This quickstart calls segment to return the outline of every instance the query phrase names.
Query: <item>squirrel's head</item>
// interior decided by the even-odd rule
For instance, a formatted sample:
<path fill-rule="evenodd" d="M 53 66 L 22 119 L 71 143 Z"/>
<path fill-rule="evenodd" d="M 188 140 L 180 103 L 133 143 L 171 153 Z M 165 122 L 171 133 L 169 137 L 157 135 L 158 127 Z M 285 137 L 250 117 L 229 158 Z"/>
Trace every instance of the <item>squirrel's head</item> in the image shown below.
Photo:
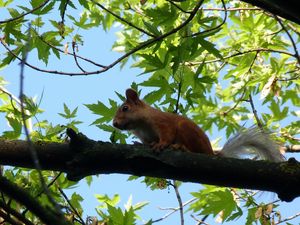
<path fill-rule="evenodd" d="M 140 101 L 138 94 L 135 90 L 131 89 L 127 89 L 126 92 L 126 98 L 125 102 L 121 105 L 117 111 L 113 120 L 113 126 L 119 129 L 124 130 L 133 130 L 136 128 L 138 121 L 142 119 L 141 117 L 142 115 L 142 110 L 141 110 L 145 104 L 141 99 Z"/>

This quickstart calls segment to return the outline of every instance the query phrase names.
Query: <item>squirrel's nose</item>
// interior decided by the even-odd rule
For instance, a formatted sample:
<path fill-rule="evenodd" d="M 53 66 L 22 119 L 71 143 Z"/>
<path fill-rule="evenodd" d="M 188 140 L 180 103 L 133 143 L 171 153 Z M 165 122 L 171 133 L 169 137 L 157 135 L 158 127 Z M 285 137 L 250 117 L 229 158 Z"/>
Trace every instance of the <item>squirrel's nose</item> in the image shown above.
<path fill-rule="evenodd" d="M 118 122 L 115 120 L 113 120 L 113 125 L 114 127 L 118 127 Z"/>

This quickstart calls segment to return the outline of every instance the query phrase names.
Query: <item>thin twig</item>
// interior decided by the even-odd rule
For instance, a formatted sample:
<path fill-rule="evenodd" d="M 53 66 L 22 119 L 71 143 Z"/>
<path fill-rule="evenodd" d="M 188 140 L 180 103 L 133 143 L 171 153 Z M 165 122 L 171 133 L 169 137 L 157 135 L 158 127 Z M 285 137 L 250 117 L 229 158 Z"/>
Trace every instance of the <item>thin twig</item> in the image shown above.
<path fill-rule="evenodd" d="M 67 8 L 68 5 L 70 0 L 66 0 L 64 7 L 61 14 L 62 21 L 61 22 L 63 25 L 65 22 L 65 15 Z"/>
<path fill-rule="evenodd" d="M 19 99 L 11 93 L 5 88 L 4 87 L 0 87 L 0 91 L 3 93 L 4 93 L 10 97 L 11 101 L 15 101 L 16 102 L 20 105 L 21 104 Z"/>
<path fill-rule="evenodd" d="M 177 208 L 167 209 L 172 211 L 168 213 L 162 217 L 158 219 L 152 221 L 152 223 L 156 223 L 162 221 L 170 216 L 176 212 L 180 209 L 178 206 Z M 197 201 L 197 198 L 193 198 L 191 199 L 186 202 L 182 204 L 183 207 L 195 201 L 196 199 Z"/>
<path fill-rule="evenodd" d="M 202 8 L 203 11 L 262 11 L 262 9 L 260 8 L 241 8 L 243 7 L 239 8 L 229 8 L 225 9 L 224 7 L 222 8 Z"/>
<path fill-rule="evenodd" d="M 67 53 L 62 50 L 59 48 L 58 48 L 45 40 L 42 35 L 41 35 L 33 28 L 32 27 L 32 31 L 34 31 L 36 35 L 36 37 L 37 37 L 44 43 L 53 49 L 62 53 L 65 54 L 75 57 L 74 54 L 67 52 Z M 76 58 L 78 58 L 82 60 L 90 63 L 96 66 L 103 68 L 107 67 L 103 65 L 95 62 L 90 59 L 83 57 L 77 54 L 76 53 Z"/>
<path fill-rule="evenodd" d="M 27 58 L 27 57 L 29 50 L 29 44 L 31 39 L 30 32 L 30 28 L 31 26 L 29 25 L 28 35 L 28 39 L 27 42 L 24 47 L 24 52 L 23 57 L 21 61 L 20 68 L 21 66 L 20 73 L 20 90 L 19 94 L 21 111 L 21 116 L 23 121 L 23 125 L 26 138 L 28 144 L 28 148 L 30 152 L 33 161 L 38 172 L 39 177 L 41 184 L 44 189 L 45 193 L 47 196 L 49 200 L 55 208 L 57 212 L 58 213 L 62 215 L 62 213 L 59 206 L 58 205 L 52 197 L 46 185 L 45 181 L 41 172 L 41 166 L 38 158 L 37 153 L 32 144 L 32 143 L 29 132 L 26 122 L 26 115 L 24 105 L 24 69 Z"/>
<path fill-rule="evenodd" d="M 243 200 L 245 202 L 249 201 L 248 200 L 248 198 L 244 197 L 240 194 L 239 193 L 235 188 L 230 188 L 230 191 L 234 193 L 234 195 L 236 195 L 239 200 Z M 258 193 L 256 192 L 255 191 L 253 195 L 252 192 L 250 194 L 249 191 L 244 189 L 244 193 L 245 191 L 247 195 L 251 197 L 253 197 Z M 260 205 L 254 201 L 254 198 L 253 201 L 251 203 L 256 206 L 258 207 Z"/>
<path fill-rule="evenodd" d="M 0 91 L 5 94 L 9 96 L 11 105 L 14 110 L 17 111 L 18 111 L 14 104 L 14 102 L 18 103 L 19 105 L 21 104 L 19 99 L 8 91 L 8 90 L 3 87 L 0 87 Z"/>
<path fill-rule="evenodd" d="M 70 206 L 72 210 L 76 215 L 79 219 L 81 223 L 81 224 L 85 225 L 85 223 L 81 216 L 74 206 L 73 206 L 71 202 L 68 198 L 66 194 L 64 192 L 59 186 L 58 189 L 61 194 L 67 202 L 69 206 Z"/>
<path fill-rule="evenodd" d="M 291 28 L 293 31 L 294 32 L 299 36 L 300 36 L 300 33 L 295 26 L 290 23 L 286 24 L 290 27 L 288 28 Z"/>
<path fill-rule="evenodd" d="M 183 81 L 182 75 L 180 75 L 180 81 L 178 83 L 178 91 L 177 95 L 176 104 L 174 112 L 175 113 L 177 114 L 179 109 L 180 100 L 181 94 L 182 85 Z"/>
<path fill-rule="evenodd" d="M 179 194 L 179 190 L 175 180 L 173 180 L 173 184 L 172 186 L 174 189 L 176 196 L 179 206 L 180 218 L 181 223 L 179 224 L 184 225 L 184 218 L 183 205 L 180 193 Z"/>
<path fill-rule="evenodd" d="M 271 33 L 266 34 L 266 36 L 274 36 L 271 38 L 273 38 L 278 34 L 280 34 L 283 30 L 281 27 L 280 29 Z"/>
<path fill-rule="evenodd" d="M 252 100 L 252 96 L 253 95 L 249 94 L 249 102 L 251 106 L 252 111 L 254 115 L 257 125 L 261 130 L 263 130 L 263 126 L 258 116 L 257 111 L 254 105 L 253 98 Z"/>
<path fill-rule="evenodd" d="M 246 81 L 244 86 L 242 95 L 240 97 L 233 107 L 232 107 L 222 114 L 223 115 L 225 116 L 230 112 L 235 109 L 244 98 L 245 92 L 246 94 L 246 89 L 248 82 L 247 83 Z M 255 62 L 258 55 L 258 53 L 257 51 L 251 63 L 247 72 L 247 73 L 251 73 L 252 68 Z"/>
<path fill-rule="evenodd" d="M 188 14 L 192 13 L 190 12 L 192 11 L 187 11 L 182 8 L 178 5 L 172 1 L 170 0 L 165 0 L 167 1 L 178 9 L 182 12 Z"/>
<path fill-rule="evenodd" d="M 238 52 L 227 56 L 223 56 L 223 58 L 219 58 L 211 60 L 204 61 L 198 62 L 188 62 L 187 65 L 191 66 L 195 66 L 203 63 L 206 64 L 213 63 L 226 60 L 234 57 L 239 56 L 246 54 L 248 54 L 254 52 L 267 52 L 283 54 L 288 55 L 294 57 L 295 57 L 295 55 L 289 52 L 279 50 L 263 48 L 255 48 L 257 49 L 252 49 L 241 52 L 239 50 Z"/>
<path fill-rule="evenodd" d="M 77 57 L 75 52 L 77 51 L 75 51 L 76 45 L 77 45 L 75 41 L 72 41 L 72 49 L 75 62 L 77 66 L 81 71 L 85 73 L 86 72 L 79 64 L 77 60 Z"/>
<path fill-rule="evenodd" d="M 128 25 L 129 26 L 134 28 L 143 33 L 148 35 L 149 36 L 155 38 L 153 37 L 157 37 L 155 35 L 143 29 L 124 19 L 123 18 L 112 11 L 108 9 L 101 4 L 93 0 L 91 0 L 91 1 L 102 9 L 106 11 L 108 13 L 112 15 L 122 22 Z"/>
<path fill-rule="evenodd" d="M 285 31 L 291 42 L 294 50 L 295 51 L 294 58 L 295 56 L 297 60 L 299 65 L 300 65 L 300 58 L 297 48 L 296 44 L 292 36 L 285 26 L 284 25 L 281 19 L 274 14 L 273 17 L 274 15 L 274 17 L 280 25 L 284 31 Z"/>
<path fill-rule="evenodd" d="M 197 219 L 194 215 L 191 215 L 192 218 L 198 222 L 197 225 L 202 225 L 200 224 L 208 225 L 210 225 L 204 221 L 207 219 L 208 215 L 204 216 L 201 220 Z"/>
<path fill-rule="evenodd" d="M 173 180 L 173 184 L 171 185 L 174 189 L 179 206 L 180 216 L 181 225 L 184 225 L 184 219 L 183 206 L 181 196 L 179 192 L 178 185 L 177 187 L 176 180 Z M 178 113 L 180 99 L 182 84 L 183 81 L 182 76 L 182 72 L 180 76 L 180 81 L 178 83 L 178 91 L 177 98 L 176 102 L 175 113 Z"/>
<path fill-rule="evenodd" d="M 246 92 L 246 88 L 247 84 L 246 82 L 245 85 L 243 89 L 243 91 L 241 95 L 234 105 L 234 106 L 230 108 L 226 111 L 221 114 L 224 116 L 224 117 L 228 115 L 229 113 L 235 109 L 236 109 L 236 108 L 244 98 Z"/>
<path fill-rule="evenodd" d="M 111 68 L 105 67 L 103 69 L 91 72 L 80 73 L 72 72 L 65 72 L 54 70 L 48 70 L 42 69 L 38 67 L 32 65 L 27 62 L 24 62 L 24 64 L 32 69 L 40 72 L 53 74 L 62 75 L 74 76 L 75 75 L 90 75 L 102 73 L 106 71 Z M 1 42 L 2 46 L 4 46 L 8 52 L 12 55 L 17 59 L 20 61 L 22 61 L 22 59 L 11 50 L 8 48 L 6 44 L 2 41 Z"/>
<path fill-rule="evenodd" d="M 210 29 L 199 32 L 186 36 L 187 37 L 194 37 L 200 35 L 206 34 L 213 31 L 217 30 L 222 27 L 225 23 L 227 19 L 227 14 L 226 5 L 224 1 L 225 0 L 221 0 L 224 10 L 224 17 L 221 23 L 222 24 L 217 25 L 216 27 L 210 28 Z"/>
<path fill-rule="evenodd" d="M 61 176 L 62 172 L 59 172 L 49 183 L 47 186 L 48 189 L 55 183 L 57 179 Z M 34 197 L 37 198 L 39 197 L 44 193 L 44 189 L 43 189 Z M 29 211 L 28 208 L 24 210 L 23 213 L 24 215 Z"/>
<path fill-rule="evenodd" d="M 170 31 L 163 34 L 157 37 L 148 40 L 142 43 L 136 47 L 132 49 L 116 60 L 109 65 L 100 70 L 90 72 L 80 73 L 76 72 L 74 73 L 57 71 L 51 70 L 47 70 L 41 69 L 30 64 L 26 62 L 24 62 L 25 65 L 37 71 L 53 74 L 62 75 L 74 76 L 77 75 L 79 76 L 84 75 L 93 75 L 102 73 L 112 68 L 118 64 L 122 61 L 130 56 L 136 52 L 153 44 L 160 41 L 169 36 L 177 32 L 187 25 L 195 16 L 198 10 L 202 4 L 204 0 L 200 0 L 197 4 L 188 18 L 181 24 L 175 28 Z M 22 61 L 22 59 L 18 56 L 11 50 L 9 49 L 2 39 L 1 38 L 1 43 L 7 50 L 7 51 L 20 61 Z"/>
<path fill-rule="evenodd" d="M 274 224 L 275 225 L 283 223 L 289 221 L 293 219 L 295 219 L 295 218 L 300 216 L 300 212 L 299 212 L 294 215 L 281 220 Z"/>
<path fill-rule="evenodd" d="M 19 16 L 12 18 L 11 18 L 7 20 L 0 21 L 0 25 L 1 24 L 12 22 L 22 18 L 22 17 L 26 17 L 25 16 L 34 12 L 38 10 L 47 4 L 50 0 L 47 0 L 45 1 L 38 6 L 30 10 L 25 13 L 19 15 Z"/>
<path fill-rule="evenodd" d="M 257 51 L 255 54 L 253 59 L 251 63 L 247 72 L 247 73 L 251 73 L 252 69 L 253 66 L 255 62 L 259 52 Z"/>

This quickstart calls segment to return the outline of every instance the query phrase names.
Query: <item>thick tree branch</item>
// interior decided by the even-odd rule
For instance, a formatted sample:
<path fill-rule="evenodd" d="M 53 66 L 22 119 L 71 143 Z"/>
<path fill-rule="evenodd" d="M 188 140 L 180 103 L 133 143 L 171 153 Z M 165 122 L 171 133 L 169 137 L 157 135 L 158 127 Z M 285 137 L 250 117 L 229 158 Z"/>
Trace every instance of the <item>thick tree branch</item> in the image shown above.
<path fill-rule="evenodd" d="M 276 15 L 278 15 L 294 22 L 300 24 L 300 19 L 299 8 L 296 6 L 300 4 L 298 0 L 287 0 L 289 1 L 283 0 L 241 0 L 243 1 L 251 4 L 255 6 L 259 7 L 272 13 Z"/>
<path fill-rule="evenodd" d="M 4 177 L 0 176 L 0 188 L 1 192 L 2 192 L 14 199 L 20 203 L 26 206 L 35 214 L 46 224 L 68 225 L 70 224 L 69 222 L 65 221 L 61 214 L 57 215 L 53 210 L 48 207 L 47 208 L 43 206 L 35 199 L 26 192 L 26 191 L 14 184 L 10 181 Z M 28 142 L 24 142 L 26 146 L 26 144 Z M 1 144 L 1 148 L 2 150 L 2 146 Z M 28 155 L 28 151 L 27 149 L 27 153 Z"/>
<path fill-rule="evenodd" d="M 4 202 L 0 200 L 0 208 L 2 208 L 7 213 L 10 215 L 14 216 L 18 221 L 22 221 L 24 224 L 29 225 L 34 225 L 31 221 L 26 218 L 23 214 L 21 214 L 17 211 L 12 208 L 7 204 Z"/>
<path fill-rule="evenodd" d="M 180 181 L 202 183 L 231 187 L 243 188 L 270 191 L 277 193 L 280 199 L 286 201 L 291 201 L 300 195 L 300 163 L 293 159 L 286 162 L 276 163 L 265 161 L 260 161 L 244 160 L 189 153 L 171 150 L 165 150 L 160 153 L 155 153 L 146 146 L 139 146 L 112 144 L 103 142 L 98 142 L 88 139 L 83 135 L 68 131 L 72 143 L 50 143 L 42 142 L 34 143 L 41 165 L 42 169 L 60 171 L 67 173 L 70 180 L 78 180 L 88 175 L 117 173 L 124 174 L 131 174 L 139 176 L 149 176 L 180 180 Z M 26 141 L 12 141 L 0 140 L 0 164 L 30 168 L 35 167 L 29 154 Z"/>

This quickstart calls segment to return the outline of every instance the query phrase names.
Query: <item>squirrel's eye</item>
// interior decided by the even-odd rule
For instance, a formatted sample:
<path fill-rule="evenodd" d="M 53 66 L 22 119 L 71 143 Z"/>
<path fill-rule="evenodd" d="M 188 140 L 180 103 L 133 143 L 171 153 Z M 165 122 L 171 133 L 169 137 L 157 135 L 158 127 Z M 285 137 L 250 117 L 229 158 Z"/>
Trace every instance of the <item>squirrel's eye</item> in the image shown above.
<path fill-rule="evenodd" d="M 126 105 L 125 104 L 122 108 L 123 113 L 124 112 L 128 111 L 129 107 Z"/>

